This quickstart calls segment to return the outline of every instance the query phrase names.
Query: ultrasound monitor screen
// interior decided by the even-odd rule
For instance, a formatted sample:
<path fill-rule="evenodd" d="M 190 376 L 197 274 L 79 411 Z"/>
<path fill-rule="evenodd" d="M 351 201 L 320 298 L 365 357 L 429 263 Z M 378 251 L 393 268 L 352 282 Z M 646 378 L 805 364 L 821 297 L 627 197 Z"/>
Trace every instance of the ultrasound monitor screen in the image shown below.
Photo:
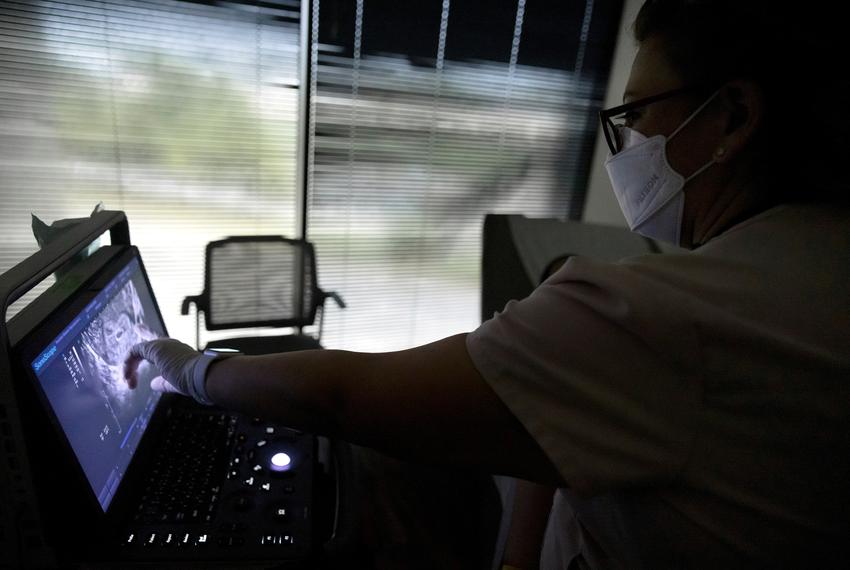
<path fill-rule="evenodd" d="M 138 258 L 134 257 L 77 315 L 73 315 L 70 323 L 30 364 L 103 510 L 107 509 L 146 429 L 160 396 L 150 389 L 150 379 L 157 374 L 146 362 L 139 367 L 140 382 L 137 389 L 130 391 L 123 379 L 123 360 L 134 343 L 165 336 L 165 330 L 154 303 Z"/>

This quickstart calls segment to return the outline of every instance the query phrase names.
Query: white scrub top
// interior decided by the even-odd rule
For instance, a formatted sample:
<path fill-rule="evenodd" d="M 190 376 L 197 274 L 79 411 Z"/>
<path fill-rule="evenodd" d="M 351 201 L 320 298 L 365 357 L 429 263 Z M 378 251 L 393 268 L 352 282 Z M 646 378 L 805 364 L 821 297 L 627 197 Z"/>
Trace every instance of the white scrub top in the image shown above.
<path fill-rule="evenodd" d="M 669 568 L 808 567 L 850 558 L 843 549 L 850 538 L 850 211 L 834 207 L 783 205 L 744 221 L 692 252 L 635 257 L 611 265 L 575 256 L 525 300 L 512 302 L 468 337 L 467 350 L 480 373 L 535 439 L 570 486 L 556 493 L 544 544 L 541 568 Z"/>

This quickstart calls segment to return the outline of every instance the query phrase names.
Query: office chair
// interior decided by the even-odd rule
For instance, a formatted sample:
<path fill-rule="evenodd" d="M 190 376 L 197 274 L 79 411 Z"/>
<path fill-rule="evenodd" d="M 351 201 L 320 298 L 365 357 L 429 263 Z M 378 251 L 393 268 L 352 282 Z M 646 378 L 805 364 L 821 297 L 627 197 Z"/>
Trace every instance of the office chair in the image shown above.
<path fill-rule="evenodd" d="M 204 291 L 199 295 L 185 297 L 181 307 L 181 314 L 187 315 L 191 304 L 196 306 L 196 346 L 200 349 L 200 314 L 204 313 L 206 330 L 218 330 L 261 327 L 294 327 L 298 331 L 294 334 L 271 336 L 244 336 L 211 341 L 204 348 L 226 347 L 238 349 L 246 354 L 254 355 L 322 348 L 320 343 L 326 300 L 331 297 L 341 309 L 347 306 L 336 292 L 326 292 L 318 287 L 315 253 L 312 243 L 305 240 L 288 239 L 281 236 L 235 236 L 211 242 L 206 245 Z M 303 327 L 314 324 L 318 309 L 321 309 L 317 337 L 304 334 Z"/>

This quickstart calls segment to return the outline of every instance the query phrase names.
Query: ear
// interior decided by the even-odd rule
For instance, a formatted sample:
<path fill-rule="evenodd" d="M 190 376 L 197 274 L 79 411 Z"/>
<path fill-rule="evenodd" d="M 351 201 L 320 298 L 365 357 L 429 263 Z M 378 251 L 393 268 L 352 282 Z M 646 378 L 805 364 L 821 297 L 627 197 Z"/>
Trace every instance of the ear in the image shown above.
<path fill-rule="evenodd" d="M 718 98 L 726 115 L 726 122 L 723 136 L 714 152 L 715 161 L 722 163 L 740 154 L 750 144 L 763 122 L 765 110 L 764 91 L 755 81 L 742 79 L 727 82 L 721 89 Z"/>

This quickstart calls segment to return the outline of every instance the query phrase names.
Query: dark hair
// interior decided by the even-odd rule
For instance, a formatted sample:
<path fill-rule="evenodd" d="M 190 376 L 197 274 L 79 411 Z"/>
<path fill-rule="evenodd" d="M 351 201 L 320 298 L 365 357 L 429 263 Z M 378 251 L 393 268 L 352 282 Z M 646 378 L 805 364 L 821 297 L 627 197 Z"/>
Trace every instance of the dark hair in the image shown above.
<path fill-rule="evenodd" d="M 686 83 L 722 82 L 737 79 L 754 80 L 764 92 L 766 111 L 763 127 L 753 141 L 760 146 L 760 159 L 756 167 L 760 179 L 769 186 L 768 191 L 782 201 L 847 201 L 849 193 L 837 167 L 847 160 L 843 153 L 848 146 L 850 88 L 845 63 L 838 61 L 838 55 L 844 52 L 844 34 L 838 30 L 845 20 L 827 3 L 820 2 L 801 7 L 799 3 L 758 0 L 645 0 L 634 23 L 634 36 L 639 43 L 651 37 L 659 38 L 670 63 Z"/>

